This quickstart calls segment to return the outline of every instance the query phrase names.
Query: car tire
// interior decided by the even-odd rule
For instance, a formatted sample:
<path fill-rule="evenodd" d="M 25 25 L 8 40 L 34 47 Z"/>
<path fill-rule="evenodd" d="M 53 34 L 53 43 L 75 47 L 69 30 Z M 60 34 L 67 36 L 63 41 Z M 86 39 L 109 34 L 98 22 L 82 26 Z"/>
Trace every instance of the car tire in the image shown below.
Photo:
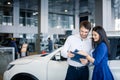
<path fill-rule="evenodd" d="M 34 76 L 30 74 L 24 73 L 19 73 L 21 74 L 17 74 L 10 79 L 13 80 L 40 80 L 38 79 Z"/>

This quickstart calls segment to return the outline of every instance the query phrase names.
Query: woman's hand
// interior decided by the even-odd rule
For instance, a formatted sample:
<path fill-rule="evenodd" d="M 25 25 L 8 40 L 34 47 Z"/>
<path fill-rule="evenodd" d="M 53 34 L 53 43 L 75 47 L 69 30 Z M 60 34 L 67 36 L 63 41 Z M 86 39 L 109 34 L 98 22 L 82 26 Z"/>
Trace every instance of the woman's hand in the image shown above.
<path fill-rule="evenodd" d="M 81 50 L 82 51 L 77 52 L 80 54 L 86 56 L 86 58 L 89 62 L 94 63 L 95 59 L 85 52 Z M 85 62 L 81 63 L 84 64 Z M 81 59 L 80 61 L 82 62 Z M 88 62 L 86 62 L 86 63 L 87 63 Z"/>
<path fill-rule="evenodd" d="M 89 55 L 87 53 L 81 50 L 77 53 L 85 56 Z"/>
<path fill-rule="evenodd" d="M 88 61 L 87 59 L 83 59 L 81 58 L 80 60 L 83 65 L 85 65 L 89 62 Z"/>

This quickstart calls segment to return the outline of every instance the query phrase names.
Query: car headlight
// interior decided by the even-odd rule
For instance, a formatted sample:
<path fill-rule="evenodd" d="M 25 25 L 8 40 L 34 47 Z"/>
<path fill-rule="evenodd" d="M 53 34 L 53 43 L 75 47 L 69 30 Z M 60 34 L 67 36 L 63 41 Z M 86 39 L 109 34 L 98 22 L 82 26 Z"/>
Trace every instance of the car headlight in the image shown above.
<path fill-rule="evenodd" d="M 9 70 L 15 65 L 13 64 L 8 64 L 7 69 L 8 70 Z"/>

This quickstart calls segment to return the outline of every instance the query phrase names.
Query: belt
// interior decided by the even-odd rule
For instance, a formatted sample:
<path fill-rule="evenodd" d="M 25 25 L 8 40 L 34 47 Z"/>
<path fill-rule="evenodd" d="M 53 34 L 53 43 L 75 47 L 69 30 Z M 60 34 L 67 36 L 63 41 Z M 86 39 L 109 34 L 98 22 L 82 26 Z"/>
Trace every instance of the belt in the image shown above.
<path fill-rule="evenodd" d="M 78 67 L 69 65 L 69 67 L 73 68 L 77 70 L 81 69 L 85 69 L 86 68 L 87 70 L 88 66 L 82 66 Z"/>

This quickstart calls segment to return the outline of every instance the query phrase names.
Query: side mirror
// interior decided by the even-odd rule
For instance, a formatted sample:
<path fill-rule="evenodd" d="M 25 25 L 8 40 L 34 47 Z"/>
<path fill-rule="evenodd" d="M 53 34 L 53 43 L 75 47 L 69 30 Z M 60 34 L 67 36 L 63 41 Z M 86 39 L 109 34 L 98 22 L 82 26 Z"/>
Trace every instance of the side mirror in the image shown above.
<path fill-rule="evenodd" d="M 58 62 L 61 58 L 61 55 L 60 52 L 55 55 L 55 58 Z"/>

